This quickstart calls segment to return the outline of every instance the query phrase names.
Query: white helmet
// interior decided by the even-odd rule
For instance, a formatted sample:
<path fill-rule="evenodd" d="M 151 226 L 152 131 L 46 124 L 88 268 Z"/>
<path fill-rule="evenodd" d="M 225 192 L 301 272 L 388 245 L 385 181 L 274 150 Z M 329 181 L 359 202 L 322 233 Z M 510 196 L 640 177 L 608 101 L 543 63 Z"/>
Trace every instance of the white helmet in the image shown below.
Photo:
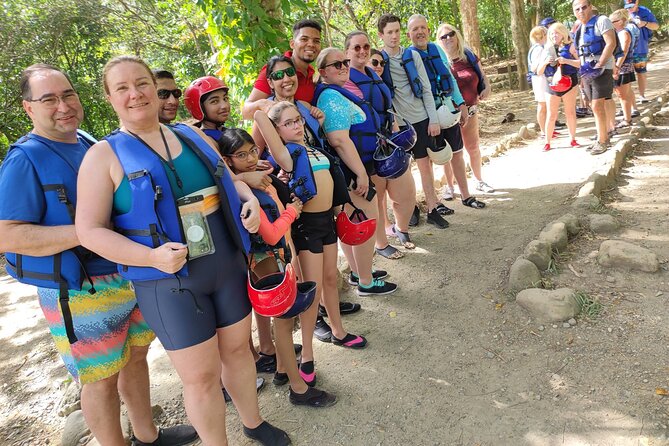
<path fill-rule="evenodd" d="M 449 162 L 453 158 L 453 154 L 452 149 L 450 145 L 447 141 L 444 141 L 444 146 L 433 151 L 428 147 L 427 149 L 428 155 L 430 159 L 434 164 L 439 165 L 443 165 Z"/>
<path fill-rule="evenodd" d="M 460 120 L 461 114 L 460 110 L 455 108 L 453 102 L 451 98 L 447 98 L 441 106 L 437 110 L 438 117 L 440 126 L 443 129 L 447 129 L 452 127 L 457 124 Z"/>

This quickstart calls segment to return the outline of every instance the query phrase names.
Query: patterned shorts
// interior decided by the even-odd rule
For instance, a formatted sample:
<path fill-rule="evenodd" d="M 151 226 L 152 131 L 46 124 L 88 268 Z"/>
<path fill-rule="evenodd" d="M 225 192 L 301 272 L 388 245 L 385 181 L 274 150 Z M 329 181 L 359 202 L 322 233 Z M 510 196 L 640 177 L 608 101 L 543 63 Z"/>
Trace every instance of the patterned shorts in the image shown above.
<path fill-rule="evenodd" d="M 149 345 L 155 336 L 146 323 L 138 307 L 130 282 L 125 280 L 118 274 L 92 277 L 96 293 L 89 294 L 90 284 L 85 280 L 81 291 L 69 290 L 69 305 L 72 316 L 73 326 L 77 341 L 71 344 L 68 340 L 59 301 L 59 291 L 55 289 L 38 288 L 39 301 L 57 348 L 70 374 L 82 384 L 92 383 L 112 376 L 120 371 L 130 359 L 130 348 Z"/>

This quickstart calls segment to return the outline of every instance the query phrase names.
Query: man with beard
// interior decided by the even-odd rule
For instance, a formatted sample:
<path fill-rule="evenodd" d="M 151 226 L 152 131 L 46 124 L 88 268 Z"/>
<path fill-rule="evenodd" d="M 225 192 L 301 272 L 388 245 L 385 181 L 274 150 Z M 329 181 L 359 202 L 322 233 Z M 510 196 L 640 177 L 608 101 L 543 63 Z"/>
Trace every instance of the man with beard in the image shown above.
<path fill-rule="evenodd" d="M 321 51 L 321 25 L 314 20 L 306 19 L 298 22 L 293 26 L 293 37 L 290 41 L 291 51 L 285 52 L 285 56 L 291 58 L 296 69 L 298 81 L 298 88 L 295 96 L 295 100 L 311 103 L 315 92 L 314 70 L 310 63 L 314 62 Z M 242 112 L 244 119 L 253 119 L 253 113 L 273 104 L 266 100 L 272 95 L 266 75 L 266 66 L 263 66 L 254 85 L 253 89 L 243 107 Z"/>
<path fill-rule="evenodd" d="M 176 117 L 179 105 L 179 99 L 183 93 L 177 86 L 173 75 L 171 72 L 164 70 L 153 70 L 157 85 L 157 92 L 160 102 L 159 119 L 162 124 L 170 124 Z"/>

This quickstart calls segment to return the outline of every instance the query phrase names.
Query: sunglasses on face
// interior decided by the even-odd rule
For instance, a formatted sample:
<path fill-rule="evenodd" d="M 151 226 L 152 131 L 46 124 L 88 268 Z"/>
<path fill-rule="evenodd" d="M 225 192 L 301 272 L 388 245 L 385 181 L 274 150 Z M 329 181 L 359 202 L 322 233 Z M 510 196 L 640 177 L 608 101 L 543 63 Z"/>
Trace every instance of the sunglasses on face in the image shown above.
<path fill-rule="evenodd" d="M 369 51 L 371 47 L 370 44 L 366 44 L 362 45 L 357 45 L 353 46 L 353 50 L 356 52 L 360 52 L 360 50 Z"/>
<path fill-rule="evenodd" d="M 590 7 L 590 5 L 586 5 L 579 7 L 575 7 L 574 10 L 576 12 L 584 11 Z"/>
<path fill-rule="evenodd" d="M 382 66 L 380 67 L 385 67 L 386 63 L 386 61 L 385 60 L 371 59 L 371 63 L 373 67 Z"/>
<path fill-rule="evenodd" d="M 350 59 L 346 59 L 342 61 L 337 61 L 327 64 L 323 67 L 324 69 L 331 66 L 338 70 L 341 70 L 342 66 L 346 67 L 348 68 L 350 63 Z"/>
<path fill-rule="evenodd" d="M 158 98 L 164 100 L 164 99 L 168 99 L 170 95 L 174 96 L 175 99 L 179 99 L 182 95 L 182 91 L 178 88 L 173 90 L 163 89 L 159 89 L 157 92 Z"/>
<path fill-rule="evenodd" d="M 456 33 L 456 31 L 452 31 L 445 34 L 440 37 L 440 40 L 446 40 L 455 37 Z"/>
<path fill-rule="evenodd" d="M 296 71 L 294 67 L 289 67 L 287 68 L 282 70 L 278 70 L 273 72 L 268 77 L 272 80 L 280 80 L 284 78 L 284 76 L 292 77 L 296 75 Z"/>

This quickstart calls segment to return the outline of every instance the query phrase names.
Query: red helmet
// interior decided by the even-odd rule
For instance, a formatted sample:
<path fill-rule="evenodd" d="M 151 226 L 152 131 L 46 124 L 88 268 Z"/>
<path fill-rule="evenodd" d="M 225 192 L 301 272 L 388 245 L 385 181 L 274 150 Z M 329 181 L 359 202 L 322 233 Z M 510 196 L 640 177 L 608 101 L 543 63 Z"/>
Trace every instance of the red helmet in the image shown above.
<path fill-rule="evenodd" d="M 201 101 L 203 96 L 213 91 L 222 89 L 227 92 L 229 88 L 221 79 L 211 76 L 206 76 L 194 80 L 186 89 L 184 95 L 184 103 L 188 111 L 196 120 L 201 121 L 204 119 L 204 113 Z"/>
<path fill-rule="evenodd" d="M 549 86 L 552 91 L 559 92 L 559 93 L 568 91 L 572 86 L 572 82 L 570 77 L 568 76 L 562 76 L 555 84 L 551 83 Z"/>
<path fill-rule="evenodd" d="M 283 315 L 292 308 L 295 303 L 297 292 L 297 285 L 296 276 L 291 264 L 287 264 L 284 272 L 278 272 L 267 275 L 254 282 L 252 277 L 253 272 L 249 269 L 247 286 L 249 298 L 253 308 L 257 314 L 267 317 L 277 317 Z"/>
<path fill-rule="evenodd" d="M 337 234 L 342 243 L 353 246 L 362 244 L 367 241 L 374 235 L 376 228 L 376 219 L 368 219 L 364 212 L 360 209 L 353 206 L 355 208 L 349 217 L 344 210 L 337 215 L 336 222 Z"/>
<path fill-rule="evenodd" d="M 295 302 L 287 312 L 278 317 L 282 319 L 289 319 L 297 316 L 309 309 L 313 302 L 316 292 L 316 283 L 311 281 L 307 282 L 302 282 L 297 284 L 297 294 Z"/>

